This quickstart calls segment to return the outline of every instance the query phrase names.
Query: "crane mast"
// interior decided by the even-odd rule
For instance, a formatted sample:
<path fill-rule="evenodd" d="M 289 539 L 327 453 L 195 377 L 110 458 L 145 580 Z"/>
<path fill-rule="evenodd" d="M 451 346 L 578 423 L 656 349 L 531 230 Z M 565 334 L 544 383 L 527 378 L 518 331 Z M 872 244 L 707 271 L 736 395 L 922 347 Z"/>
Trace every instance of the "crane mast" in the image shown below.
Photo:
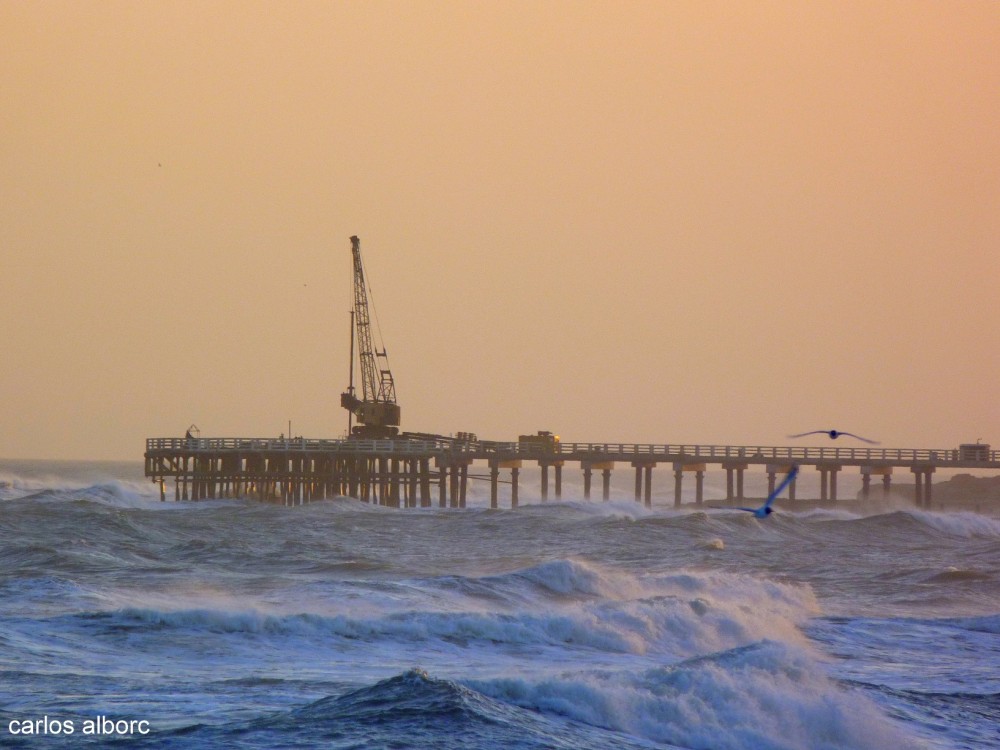
<path fill-rule="evenodd" d="M 360 250 L 360 239 L 356 236 L 351 237 L 353 265 L 354 293 L 354 307 L 352 313 L 354 324 L 352 335 L 356 330 L 356 337 L 362 384 L 362 398 L 358 399 L 354 392 L 353 379 L 353 360 L 351 364 L 352 381 L 347 391 L 341 394 L 341 405 L 357 418 L 358 424 L 351 429 L 351 436 L 374 439 L 392 437 L 398 434 L 398 426 L 400 422 L 400 408 L 396 403 L 394 380 L 389 368 L 385 347 L 380 351 L 373 345 L 370 322 L 368 296 Z"/>

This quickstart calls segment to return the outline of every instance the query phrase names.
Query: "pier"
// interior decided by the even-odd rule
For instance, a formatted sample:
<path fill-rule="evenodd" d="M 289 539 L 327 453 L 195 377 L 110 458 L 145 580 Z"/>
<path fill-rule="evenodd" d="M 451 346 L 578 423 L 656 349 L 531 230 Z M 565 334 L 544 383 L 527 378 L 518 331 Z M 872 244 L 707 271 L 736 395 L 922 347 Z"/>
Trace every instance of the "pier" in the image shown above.
<path fill-rule="evenodd" d="M 237 497 L 294 505 L 341 496 L 391 507 L 465 507 L 469 479 L 490 481 L 491 508 L 499 508 L 499 483 L 510 483 L 510 507 L 517 508 L 521 470 L 527 462 L 540 468 L 540 497 L 543 502 L 550 498 L 550 471 L 554 498 L 561 499 L 563 470 L 575 464 L 582 471 L 584 499 L 591 499 L 596 472 L 599 476 L 602 500 L 609 500 L 611 473 L 619 468 L 635 471 L 635 500 L 651 507 L 654 470 L 663 467 L 672 473 L 674 507 L 679 507 L 686 477 L 695 483 L 695 505 L 704 504 L 704 475 L 710 466 L 726 471 L 726 502 L 743 502 L 746 471 L 765 471 L 770 491 L 793 464 L 820 472 L 820 501 L 836 502 L 838 473 L 855 468 L 862 478 L 862 498 L 889 493 L 893 476 L 913 474 L 917 507 L 931 507 L 933 475 L 939 469 L 1000 470 L 1000 452 L 978 444 L 946 449 L 899 449 L 832 447 L 756 446 L 533 442 L 502 442 L 427 436 L 422 439 L 339 440 L 267 438 L 151 438 L 146 441 L 145 475 L 160 486 L 160 500 L 167 500 L 167 482 L 172 480 L 174 501 Z M 794 480 L 788 487 L 788 501 L 797 499 Z M 487 470 L 485 474 L 470 473 L 474 463 Z"/>
<path fill-rule="evenodd" d="M 330 440 L 295 438 L 202 438 L 193 424 L 184 438 L 153 438 L 146 440 L 145 475 L 160 485 L 160 500 L 167 501 L 167 480 L 172 481 L 174 501 L 242 497 L 294 505 L 341 496 L 393 507 L 466 507 L 469 479 L 490 481 L 490 507 L 499 508 L 499 483 L 510 484 L 510 507 L 518 507 L 521 470 L 526 462 L 540 467 L 540 500 L 548 500 L 552 472 L 554 498 L 561 498 L 564 468 L 578 465 L 582 473 L 584 499 L 590 500 L 597 472 L 604 501 L 609 499 L 612 473 L 620 466 L 635 471 L 635 500 L 651 507 L 654 471 L 662 466 L 672 471 L 674 506 L 680 506 L 685 479 L 694 480 L 696 505 L 704 504 L 704 478 L 709 465 L 726 471 L 726 502 L 743 502 L 746 471 L 766 471 L 770 492 L 792 465 L 815 468 L 820 474 L 820 502 L 836 502 L 838 473 L 853 467 L 861 473 L 863 499 L 873 495 L 872 478 L 880 481 L 882 494 L 888 495 L 895 471 L 914 474 L 916 505 L 930 508 L 933 475 L 938 469 L 1000 469 L 1000 452 L 978 443 L 942 450 L 611 443 L 563 443 L 549 431 L 520 436 L 516 442 L 483 441 L 471 433 L 456 433 L 455 437 L 418 433 L 400 433 L 401 411 L 384 343 L 377 341 L 371 323 L 370 296 L 357 236 L 350 237 L 354 299 L 350 329 L 349 386 L 340 395 L 340 405 L 348 411 L 348 439 Z M 788 486 L 788 500 L 796 500 L 796 481 Z M 485 475 L 470 473 L 474 463 L 488 469 Z M 355 386 L 355 366 L 360 370 L 360 388 Z"/>

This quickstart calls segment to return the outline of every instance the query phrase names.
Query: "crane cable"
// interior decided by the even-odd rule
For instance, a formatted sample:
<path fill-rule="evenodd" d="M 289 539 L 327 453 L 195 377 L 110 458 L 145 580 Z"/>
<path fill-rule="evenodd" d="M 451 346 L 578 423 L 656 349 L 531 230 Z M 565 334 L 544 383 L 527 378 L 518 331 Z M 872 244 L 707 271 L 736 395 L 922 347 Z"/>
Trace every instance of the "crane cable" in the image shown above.
<path fill-rule="evenodd" d="M 369 305 L 376 323 L 376 332 L 381 350 L 382 354 L 378 355 L 378 349 L 374 353 L 376 356 L 382 356 L 385 361 L 386 369 L 389 370 L 388 363 L 387 352 L 381 330 L 380 321 L 378 316 L 373 293 L 369 280 L 370 277 L 366 267 L 363 254 L 359 253 Z M 393 382 L 393 389 L 395 388 Z"/>

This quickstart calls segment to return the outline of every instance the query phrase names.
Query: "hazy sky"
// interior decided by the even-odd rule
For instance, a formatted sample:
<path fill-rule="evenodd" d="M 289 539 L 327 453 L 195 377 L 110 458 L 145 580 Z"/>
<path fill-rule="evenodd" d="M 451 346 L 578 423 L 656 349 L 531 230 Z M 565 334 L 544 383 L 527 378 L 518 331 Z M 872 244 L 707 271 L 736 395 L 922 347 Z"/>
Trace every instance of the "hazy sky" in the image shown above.
<path fill-rule="evenodd" d="M 310 437 L 339 437 L 347 423 L 338 395 L 347 385 L 351 292 L 350 235 L 359 235 L 406 429 L 447 433 L 463 430 L 500 440 L 545 428 L 579 441 L 787 444 L 787 433 L 831 427 L 881 439 L 885 447 L 949 447 L 979 438 L 1000 445 L 1000 3 L 992 1 L 734 2 L 27 2 L 0 0 L 0 357 L 0 457 L 141 459 L 146 436 L 179 436 L 194 422 L 205 436 L 271 436 L 288 430 Z"/>

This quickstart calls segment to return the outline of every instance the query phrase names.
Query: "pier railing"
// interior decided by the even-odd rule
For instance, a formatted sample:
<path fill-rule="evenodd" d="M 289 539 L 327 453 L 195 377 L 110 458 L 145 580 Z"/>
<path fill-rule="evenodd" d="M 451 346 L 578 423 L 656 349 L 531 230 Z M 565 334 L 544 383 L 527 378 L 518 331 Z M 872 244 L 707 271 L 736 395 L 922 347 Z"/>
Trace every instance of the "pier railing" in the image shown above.
<path fill-rule="evenodd" d="M 913 449 L 837 447 L 775 446 L 741 446 L 686 444 L 563 443 L 558 446 L 555 452 L 560 455 L 603 454 L 619 456 L 656 457 L 673 458 L 680 457 L 697 459 L 747 461 L 753 462 L 779 460 L 784 461 L 831 461 L 889 463 L 900 463 L 970 461 L 980 460 L 963 458 L 958 449 Z M 1000 462 L 1000 451 L 990 451 L 985 462 Z"/>
<path fill-rule="evenodd" d="M 150 438 L 146 440 L 146 452 L 184 452 L 259 451 L 343 452 L 348 453 L 436 453 L 451 445 L 445 441 L 425 440 L 382 440 L 279 438 L 193 438 Z"/>

